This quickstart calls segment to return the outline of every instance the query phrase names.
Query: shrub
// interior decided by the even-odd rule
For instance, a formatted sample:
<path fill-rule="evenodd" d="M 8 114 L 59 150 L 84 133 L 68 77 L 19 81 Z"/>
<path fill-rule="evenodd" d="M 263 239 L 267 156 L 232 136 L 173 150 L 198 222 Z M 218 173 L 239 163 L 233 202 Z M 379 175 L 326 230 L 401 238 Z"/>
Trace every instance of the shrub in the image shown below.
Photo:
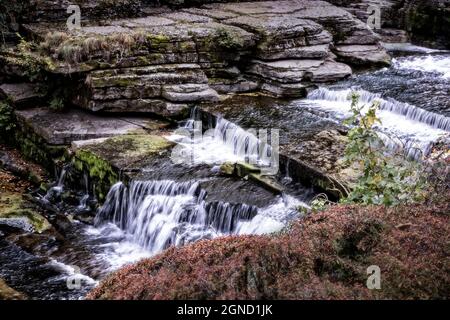
<path fill-rule="evenodd" d="M 41 56 L 37 52 L 37 46 L 35 43 L 26 41 L 24 38 L 20 37 L 20 41 L 17 47 L 17 56 L 12 62 L 13 64 L 17 64 L 23 68 L 25 75 L 32 81 L 41 76 L 43 76 L 44 72 L 45 71 L 54 69 L 54 65 L 52 63 L 50 58 Z"/>
<path fill-rule="evenodd" d="M 343 202 L 352 203 L 394 205 L 424 201 L 429 187 L 421 162 L 407 160 L 403 153 L 389 152 L 374 128 L 375 123 L 382 123 L 376 115 L 379 105 L 375 101 L 364 114 L 363 110 L 367 107 L 358 105 L 359 97 L 353 92 L 351 108 L 352 116 L 345 122 L 353 126 L 348 134 L 348 143 L 345 150 L 345 160 L 346 164 L 353 166 L 362 172 L 349 196 Z"/>
<path fill-rule="evenodd" d="M 9 103 L 5 101 L 0 101 L 0 133 L 2 136 L 7 134 L 9 132 L 15 128 L 15 123 L 14 119 L 13 110 Z"/>
<path fill-rule="evenodd" d="M 53 97 L 50 101 L 50 102 L 49 106 L 51 110 L 55 111 L 59 111 L 63 109 L 64 109 L 65 104 L 65 100 L 63 97 L 57 96 L 53 96 Z"/>

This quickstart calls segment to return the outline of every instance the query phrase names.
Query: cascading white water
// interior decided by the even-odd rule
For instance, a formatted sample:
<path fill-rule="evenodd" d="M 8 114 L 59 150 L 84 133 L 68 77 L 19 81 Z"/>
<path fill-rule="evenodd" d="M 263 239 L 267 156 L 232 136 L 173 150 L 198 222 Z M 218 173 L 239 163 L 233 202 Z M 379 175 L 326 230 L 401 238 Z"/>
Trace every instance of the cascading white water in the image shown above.
<path fill-rule="evenodd" d="M 211 165 L 219 165 L 225 162 L 237 162 L 239 161 L 251 163 L 260 166 L 270 166 L 277 162 L 271 146 L 267 141 L 262 141 L 258 139 L 256 130 L 245 130 L 233 123 L 221 117 L 217 118 L 215 127 L 203 133 L 200 121 L 196 121 L 193 115 L 182 128 L 190 131 L 178 131 L 174 134 L 168 137 L 171 140 L 177 142 L 179 146 L 183 148 L 184 157 L 179 158 L 181 163 L 196 165 L 204 163 Z"/>
<path fill-rule="evenodd" d="M 446 79 L 450 79 L 450 55 L 428 55 L 424 56 L 411 57 L 403 58 L 405 57 L 393 59 L 393 67 L 397 69 L 413 70 L 431 73 L 435 73 Z"/>
<path fill-rule="evenodd" d="M 205 238 L 210 239 L 221 235 L 258 232 L 256 230 L 275 231 L 284 225 L 281 221 L 283 217 L 274 218 L 273 214 L 283 210 L 273 210 L 259 215 L 256 207 L 244 204 L 234 204 L 223 202 L 213 202 L 207 203 L 205 199 L 207 195 L 205 191 L 201 189 L 199 183 L 194 181 L 182 182 L 176 182 L 167 180 L 159 181 L 132 181 L 129 188 L 122 183 L 118 183 L 113 186 L 107 196 L 105 203 L 98 212 L 95 220 L 97 227 L 108 221 L 113 222 L 132 237 L 132 241 L 139 244 L 153 254 L 157 253 L 171 245 L 181 245 Z M 291 198 L 290 203 L 291 209 L 303 203 Z M 286 212 L 286 203 L 282 204 Z"/>
<path fill-rule="evenodd" d="M 409 104 L 400 102 L 393 99 L 382 99 L 381 95 L 372 93 L 364 90 L 355 90 L 350 89 L 342 90 L 330 90 L 326 88 L 320 88 L 311 92 L 302 104 L 312 107 L 316 107 L 332 113 L 332 115 L 339 119 L 347 118 L 350 114 L 351 94 L 354 91 L 359 95 L 359 105 L 364 105 L 368 108 L 373 102 L 378 101 L 380 105 L 380 109 L 377 114 L 382 123 L 376 127 L 380 130 L 380 136 L 386 144 L 388 148 L 395 150 L 403 149 L 408 156 L 416 159 L 429 153 L 432 143 L 450 131 L 450 118 L 418 108 Z"/>
<path fill-rule="evenodd" d="M 407 103 L 403 103 L 392 99 L 383 99 L 380 94 L 373 93 L 365 90 L 354 90 L 350 89 L 342 90 L 330 90 L 326 88 L 320 88 L 313 91 L 306 97 L 310 100 L 314 100 L 334 102 L 348 104 L 351 100 L 351 96 L 352 92 L 356 92 L 359 95 L 359 104 L 370 104 L 378 100 L 380 110 L 397 114 L 403 116 L 407 119 L 419 122 L 428 125 L 433 128 L 440 129 L 446 131 L 450 131 L 450 118 L 416 107 Z"/>
<path fill-rule="evenodd" d="M 48 189 L 47 193 L 40 199 L 43 201 L 47 203 L 49 203 L 53 201 L 51 200 L 60 196 L 64 190 L 64 184 L 71 165 L 64 165 L 59 174 L 58 179 L 55 185 Z"/>

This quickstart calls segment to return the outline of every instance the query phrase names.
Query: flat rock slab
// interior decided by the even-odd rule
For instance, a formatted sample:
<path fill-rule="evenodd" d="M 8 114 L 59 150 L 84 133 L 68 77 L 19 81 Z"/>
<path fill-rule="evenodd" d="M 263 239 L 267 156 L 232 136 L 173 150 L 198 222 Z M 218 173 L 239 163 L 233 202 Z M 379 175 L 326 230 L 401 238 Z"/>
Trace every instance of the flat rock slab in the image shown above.
<path fill-rule="evenodd" d="M 153 157 L 160 155 L 172 147 L 174 143 L 161 136 L 142 133 L 140 134 L 126 134 L 104 139 L 95 139 L 90 143 L 82 144 L 76 143 L 72 144 L 75 155 L 79 160 L 84 161 L 91 165 L 92 156 L 104 161 L 113 168 L 121 172 L 131 172 L 140 171 L 145 163 Z"/>
<path fill-rule="evenodd" d="M 17 110 L 15 112 L 19 120 L 29 128 L 44 139 L 49 145 L 69 145 L 74 141 L 101 138 L 134 133 L 143 133 L 151 131 L 157 131 L 169 125 L 169 123 L 159 120 L 154 120 L 143 117 L 112 117 L 102 116 L 76 109 L 71 109 L 66 112 L 55 112 L 47 108 L 36 108 L 27 110 Z"/>
<path fill-rule="evenodd" d="M 5 83 L 0 86 L 0 92 L 1 90 L 0 96 L 3 95 L 9 99 L 17 107 L 23 107 L 28 105 L 31 103 L 35 103 L 39 101 L 44 95 L 38 92 L 38 86 L 34 84 L 28 83 Z"/>

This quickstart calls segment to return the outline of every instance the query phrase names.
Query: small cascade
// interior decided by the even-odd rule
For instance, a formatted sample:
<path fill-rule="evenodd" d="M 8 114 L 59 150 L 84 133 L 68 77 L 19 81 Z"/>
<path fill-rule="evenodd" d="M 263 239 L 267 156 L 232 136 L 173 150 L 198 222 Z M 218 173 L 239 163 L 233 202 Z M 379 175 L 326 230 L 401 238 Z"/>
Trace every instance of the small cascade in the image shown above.
<path fill-rule="evenodd" d="M 223 118 L 219 118 L 214 129 L 214 137 L 230 149 L 233 150 L 233 153 L 248 162 L 254 163 L 269 164 L 271 163 L 272 150 L 269 144 L 257 138 L 256 131 L 252 132 L 243 129 L 237 125 Z"/>
<path fill-rule="evenodd" d="M 432 144 L 440 137 L 450 132 L 450 118 L 431 112 L 416 107 L 406 103 L 399 102 L 393 99 L 382 99 L 381 95 L 372 93 L 364 90 L 355 90 L 350 89 L 342 90 L 330 90 L 326 88 L 320 88 L 311 92 L 308 96 L 306 101 L 302 101 L 301 104 L 321 109 L 330 112 L 336 118 L 341 120 L 350 116 L 351 94 L 354 90 L 359 95 L 359 103 L 367 109 L 373 102 L 378 101 L 380 105 L 380 109 L 377 114 L 381 121 L 381 125 L 375 125 L 380 132 L 380 137 L 384 142 L 388 149 L 396 151 L 402 150 L 409 157 L 415 159 L 419 159 L 430 152 Z"/>
<path fill-rule="evenodd" d="M 413 57 L 405 57 L 393 59 L 393 67 L 397 69 L 404 70 L 412 70 L 424 72 L 431 73 L 439 74 L 442 78 L 450 80 L 450 55 L 434 54 L 436 55 L 429 55 Z"/>
<path fill-rule="evenodd" d="M 288 184 L 292 182 L 293 180 L 291 176 L 290 175 L 290 168 L 289 170 L 290 162 L 290 158 L 287 158 L 285 168 L 285 173 L 283 178 L 282 181 L 284 184 Z"/>
<path fill-rule="evenodd" d="M 84 211 L 89 209 L 88 202 L 90 200 L 89 185 L 89 179 L 87 173 L 84 173 L 83 175 L 84 189 L 84 193 L 81 198 L 80 201 L 80 203 L 77 208 L 78 211 Z"/>
<path fill-rule="evenodd" d="M 178 143 L 183 149 L 180 153 L 179 159 L 181 163 L 196 165 L 204 163 L 211 165 L 220 165 L 225 162 L 236 162 L 240 161 L 250 163 L 262 167 L 270 167 L 278 163 L 276 158 L 277 154 L 273 151 L 272 147 L 268 142 L 269 137 L 266 132 L 257 132 L 256 130 L 245 130 L 237 125 L 221 117 L 216 119 L 214 127 L 207 130 L 203 133 L 202 126 L 202 122 L 198 120 L 198 112 L 194 110 L 190 118 L 180 130 L 188 130 L 189 133 L 182 131 L 177 133 L 167 138 Z"/>
<path fill-rule="evenodd" d="M 183 128 L 185 128 L 189 130 L 194 130 L 195 128 L 196 121 L 198 121 L 198 107 L 196 106 L 192 108 L 191 113 L 189 119 L 187 119 L 183 126 Z"/>
<path fill-rule="evenodd" d="M 425 110 L 406 103 L 404 103 L 391 99 L 386 100 L 382 98 L 380 94 L 372 93 L 366 90 L 355 90 L 359 96 L 359 102 L 362 104 L 370 104 L 377 100 L 380 104 L 379 109 L 403 116 L 408 119 L 426 124 L 434 128 L 446 131 L 450 131 L 450 118 L 431 112 Z M 313 91 L 308 95 L 308 100 L 319 100 L 333 102 L 349 103 L 351 100 L 351 94 L 354 90 L 350 89 L 335 91 L 324 88 L 320 88 Z"/>
<path fill-rule="evenodd" d="M 64 184 L 68 173 L 69 173 L 71 166 L 71 164 L 67 164 L 62 167 L 60 174 L 59 172 L 59 174 L 58 179 L 55 185 L 50 188 L 49 189 L 46 194 L 42 199 L 43 201 L 49 203 L 53 201 L 57 198 L 63 193 L 64 189 Z"/>
<path fill-rule="evenodd" d="M 152 253 L 155 254 L 172 245 L 176 246 L 206 238 L 211 238 L 221 235 L 236 233 L 241 223 L 253 219 L 257 214 L 257 208 L 243 204 L 233 204 L 221 202 L 205 203 L 206 192 L 200 188 L 199 183 L 191 181 L 185 182 L 178 182 L 167 180 L 159 181 L 132 181 L 129 188 L 122 183 L 118 183 L 113 186 L 107 196 L 105 203 L 99 210 L 94 221 L 98 227 L 106 222 L 113 222 L 132 237 L 132 241 L 140 245 Z"/>

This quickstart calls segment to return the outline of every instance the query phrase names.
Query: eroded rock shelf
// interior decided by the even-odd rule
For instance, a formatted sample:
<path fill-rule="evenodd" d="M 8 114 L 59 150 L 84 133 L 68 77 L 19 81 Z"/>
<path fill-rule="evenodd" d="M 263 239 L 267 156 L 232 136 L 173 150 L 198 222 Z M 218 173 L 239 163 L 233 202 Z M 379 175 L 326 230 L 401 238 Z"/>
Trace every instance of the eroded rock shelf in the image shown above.
<path fill-rule="evenodd" d="M 169 9 L 140 18 L 104 21 L 100 24 L 88 20 L 81 30 L 72 33 L 64 32 L 62 26 L 44 22 L 23 26 L 31 36 L 42 41 L 41 46 L 53 60 L 55 73 L 64 75 L 82 72 L 79 88 L 73 98 L 75 105 L 94 111 L 121 112 L 151 112 L 165 116 L 185 116 L 188 104 L 206 101 L 218 101 L 220 94 L 261 91 L 280 97 L 304 97 L 307 89 L 316 84 L 338 80 L 351 75 L 351 65 L 362 67 L 389 65 L 390 57 L 380 45 L 380 37 L 365 24 L 346 11 L 325 1 L 276 1 L 212 4 L 173 11 Z"/>

